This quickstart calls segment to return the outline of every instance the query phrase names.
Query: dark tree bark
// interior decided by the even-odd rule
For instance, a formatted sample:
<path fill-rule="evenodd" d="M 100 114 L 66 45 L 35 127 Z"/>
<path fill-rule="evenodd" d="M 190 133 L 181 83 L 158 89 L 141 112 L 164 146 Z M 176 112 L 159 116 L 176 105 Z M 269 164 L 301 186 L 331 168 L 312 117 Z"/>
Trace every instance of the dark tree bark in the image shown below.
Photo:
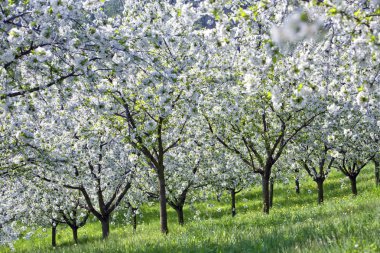
<path fill-rule="evenodd" d="M 296 184 L 295 190 L 296 188 L 296 193 L 299 194 L 300 192 L 299 178 L 297 177 L 295 180 L 295 186 Z"/>
<path fill-rule="evenodd" d="M 169 232 L 167 220 L 167 214 L 166 199 L 166 195 L 165 180 L 163 167 L 158 169 L 159 188 L 160 208 L 160 218 L 161 232 L 164 234 L 168 234 Z"/>
<path fill-rule="evenodd" d="M 357 181 L 356 183 L 357 177 L 361 171 L 369 162 L 375 158 L 375 154 L 373 154 L 362 160 L 352 160 L 348 159 L 344 156 L 341 163 L 338 168 L 342 173 L 350 179 L 351 185 L 352 194 L 355 196 L 358 194 L 357 189 Z"/>
<path fill-rule="evenodd" d="M 51 236 L 52 242 L 51 240 L 52 244 L 52 247 L 56 247 L 56 235 L 57 229 L 56 231 L 57 226 L 56 225 L 52 225 L 52 231 Z"/>
<path fill-rule="evenodd" d="M 78 244 L 79 240 L 78 239 L 78 229 L 82 227 L 86 224 L 89 215 L 87 212 L 85 215 L 81 220 L 77 215 L 77 209 L 79 206 L 79 201 L 77 201 L 75 208 L 72 212 L 70 216 L 65 214 L 62 210 L 61 214 L 63 219 L 64 220 L 60 222 L 66 224 L 71 228 L 73 236 L 74 243 L 77 244 Z"/>
<path fill-rule="evenodd" d="M 178 224 L 182 226 L 184 225 L 184 219 L 183 206 L 180 206 L 175 209 L 177 214 L 178 220 Z"/>
<path fill-rule="evenodd" d="M 232 217 L 236 216 L 236 193 L 235 189 L 231 189 L 230 191 L 231 195 L 231 211 Z"/>
<path fill-rule="evenodd" d="M 306 160 L 302 161 L 303 165 L 303 166 L 307 172 L 313 179 L 317 184 L 318 194 L 318 203 L 319 205 L 323 204 L 324 200 L 324 190 L 323 185 L 334 162 L 335 158 L 329 158 L 328 153 L 329 149 L 330 151 L 330 146 L 329 148 L 325 143 L 324 147 L 323 152 L 318 158 L 318 159 L 317 163 L 315 160 L 307 158 Z M 307 146 L 305 152 L 307 152 L 308 148 Z M 306 155 L 309 157 L 310 154 Z"/>
<path fill-rule="evenodd" d="M 356 196 L 358 194 L 357 191 L 357 184 L 356 180 L 357 176 L 355 175 L 351 176 L 349 176 L 350 182 L 351 182 L 351 186 L 352 194 Z"/>
<path fill-rule="evenodd" d="M 269 184 L 269 176 L 265 175 L 262 175 L 262 190 L 263 208 L 263 212 L 267 214 L 269 214 L 270 205 L 270 201 Z"/>
<path fill-rule="evenodd" d="M 78 227 L 71 227 L 73 235 L 73 239 L 76 245 L 77 243 L 78 245 Z"/>
<path fill-rule="evenodd" d="M 70 189 L 76 189 L 80 191 L 85 200 L 87 205 L 86 207 L 87 211 L 91 213 L 100 221 L 102 228 L 102 238 L 104 239 L 108 238 L 110 231 L 110 227 L 109 225 L 112 212 L 117 208 L 128 191 L 131 187 L 131 183 L 129 182 L 124 185 L 121 182 L 115 190 L 108 201 L 106 202 L 103 195 L 104 194 L 103 190 L 101 186 L 101 179 L 96 176 L 93 172 L 94 166 L 89 162 L 90 173 L 92 173 L 96 180 L 98 190 L 97 191 L 97 203 L 99 207 L 99 211 L 95 209 L 93 202 L 87 191 L 84 187 L 76 187 L 68 185 L 63 185 Z M 88 217 L 87 214 L 85 218 L 82 222 L 78 227 L 84 226 Z M 101 164 L 98 164 L 98 170 L 101 171 Z M 99 161 L 102 161 L 102 156 L 99 154 Z M 101 148 L 104 144 L 101 144 Z M 66 220 L 70 220 L 67 217 Z M 76 224 L 75 222 L 72 224 Z"/>
<path fill-rule="evenodd" d="M 136 215 L 137 208 L 132 208 L 132 221 L 133 231 L 135 232 L 137 228 L 137 213 Z"/>
<path fill-rule="evenodd" d="M 189 184 L 181 193 L 180 195 L 176 197 L 172 200 L 168 201 L 168 204 L 176 211 L 178 220 L 178 224 L 182 226 L 184 225 L 184 214 L 183 210 L 185 203 L 188 191 L 191 185 Z"/>
<path fill-rule="evenodd" d="M 374 161 L 375 169 L 375 183 L 377 187 L 380 186 L 380 158 L 378 157 L 376 157 L 372 160 Z"/>
<path fill-rule="evenodd" d="M 270 178 L 270 196 L 269 203 L 269 207 L 272 208 L 273 204 L 274 187 L 274 179 L 272 178 Z"/>
<path fill-rule="evenodd" d="M 314 181 L 316 181 L 318 188 L 318 204 L 322 204 L 324 200 L 324 190 L 323 188 L 324 178 L 318 178 Z"/>
<path fill-rule="evenodd" d="M 178 222 L 179 225 L 183 226 L 184 224 L 184 214 L 183 210 L 184 204 L 184 200 L 183 202 L 181 201 L 176 202 L 172 201 L 168 201 L 168 204 L 176 211 Z"/>
<path fill-rule="evenodd" d="M 103 239 L 107 239 L 109 235 L 110 231 L 109 226 L 110 221 L 110 217 L 108 216 L 105 217 L 101 220 L 100 220 L 102 228 L 102 237 Z"/>

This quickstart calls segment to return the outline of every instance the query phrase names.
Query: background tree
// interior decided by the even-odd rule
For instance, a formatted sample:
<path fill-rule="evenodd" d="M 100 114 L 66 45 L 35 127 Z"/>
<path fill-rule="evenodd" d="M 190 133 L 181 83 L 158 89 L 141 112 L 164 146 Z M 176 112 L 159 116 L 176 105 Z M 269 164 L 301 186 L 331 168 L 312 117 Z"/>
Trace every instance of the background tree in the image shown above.
<path fill-rule="evenodd" d="M 115 107 L 115 112 L 110 122 L 113 127 L 120 130 L 126 142 L 130 144 L 144 156 L 150 168 L 155 170 L 159 187 L 161 230 L 164 234 L 168 233 L 166 204 L 165 171 L 168 152 L 176 148 L 179 142 L 184 141 L 188 122 L 196 108 L 199 97 L 199 88 L 197 84 L 198 70 L 207 56 L 201 53 L 203 42 L 194 26 L 200 15 L 192 5 L 179 3 L 173 5 L 169 1 L 165 2 L 147 1 L 142 2 L 126 1 L 123 16 L 115 16 L 113 24 L 117 24 L 110 32 L 108 23 L 102 29 L 107 30 L 106 35 L 113 53 L 103 64 L 102 71 L 98 71 L 101 95 L 107 97 L 107 103 Z M 141 9 L 154 10 L 141 12 Z"/>

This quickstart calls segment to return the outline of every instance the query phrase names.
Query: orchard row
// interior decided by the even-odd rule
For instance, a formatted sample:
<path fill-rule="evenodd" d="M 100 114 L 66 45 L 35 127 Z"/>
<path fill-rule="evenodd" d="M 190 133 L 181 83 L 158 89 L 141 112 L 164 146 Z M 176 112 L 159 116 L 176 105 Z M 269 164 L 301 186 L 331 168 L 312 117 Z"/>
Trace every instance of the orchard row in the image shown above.
<path fill-rule="evenodd" d="M 168 234 L 167 205 L 175 209 L 180 225 L 184 223 L 183 207 L 187 203 L 197 201 L 197 192 L 219 192 L 227 190 L 231 193 L 231 213 L 235 215 L 235 194 L 255 184 L 261 184 L 263 212 L 269 214 L 273 195 L 272 182 L 296 178 L 297 190 L 300 178 L 310 176 L 316 183 L 319 204 L 323 202 L 323 184 L 332 169 L 337 169 L 350 179 L 353 194 L 357 194 L 356 179 L 363 168 L 371 161 L 375 162 L 376 184 L 380 183 L 380 110 L 380 1 L 266 1 L 210 1 L 138 1 L 6 0 L 0 2 L 0 179 L 0 244 L 9 244 L 32 227 L 52 226 L 54 235 L 58 224 L 63 223 L 71 227 L 75 242 L 79 241 L 76 231 L 85 224 L 89 215 L 93 215 L 101 224 L 104 239 L 108 237 L 110 220 L 115 211 L 129 207 L 131 217 L 135 217 L 141 205 L 150 201 L 159 201 L 161 232 Z"/>

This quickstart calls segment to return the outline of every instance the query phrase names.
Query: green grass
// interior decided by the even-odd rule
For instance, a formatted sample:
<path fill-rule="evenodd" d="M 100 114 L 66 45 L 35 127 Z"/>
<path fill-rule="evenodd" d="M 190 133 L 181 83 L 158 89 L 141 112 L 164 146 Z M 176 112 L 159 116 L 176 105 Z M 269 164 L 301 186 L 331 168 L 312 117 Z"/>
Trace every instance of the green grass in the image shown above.
<path fill-rule="evenodd" d="M 186 223 L 184 227 L 177 226 L 175 212 L 169 208 L 169 225 L 170 233 L 166 236 L 161 235 L 159 231 L 158 205 L 144 206 L 142 210 L 143 218 L 139 220 L 138 230 L 134 234 L 130 225 L 111 226 L 111 235 L 107 241 L 100 240 L 101 236 L 100 224 L 94 221 L 89 222 L 85 227 L 79 230 L 80 245 L 73 245 L 70 230 L 61 226 L 58 235 L 58 246 L 53 252 L 236 252 L 368 252 L 380 252 L 380 188 L 375 188 L 373 174 L 373 167 L 369 166 L 358 176 L 358 190 L 359 194 L 356 198 L 351 195 L 349 181 L 344 179 L 345 186 L 342 187 L 342 175 L 334 171 L 325 183 L 325 204 L 317 206 L 316 184 L 310 180 L 301 183 L 301 194 L 296 195 L 293 184 L 275 184 L 274 205 L 269 215 L 261 214 L 261 192 L 259 186 L 238 195 L 237 217 L 230 218 L 229 199 L 227 194 L 223 195 L 221 202 L 211 201 L 196 203 L 195 208 L 200 212 L 194 219 L 195 211 L 187 207 L 185 211 Z M 29 240 L 23 239 L 15 243 L 16 252 L 51 252 L 49 229 L 45 232 L 41 229 Z M 0 252 L 9 252 L 8 248 L 0 248 Z"/>

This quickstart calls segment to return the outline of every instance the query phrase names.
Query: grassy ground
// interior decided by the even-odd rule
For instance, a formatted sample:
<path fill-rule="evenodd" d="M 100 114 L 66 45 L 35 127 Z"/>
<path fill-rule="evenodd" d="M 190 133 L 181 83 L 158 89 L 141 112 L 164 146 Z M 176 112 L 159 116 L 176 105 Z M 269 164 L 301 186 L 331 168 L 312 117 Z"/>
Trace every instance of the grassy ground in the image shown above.
<path fill-rule="evenodd" d="M 297 195 L 294 191 L 294 184 L 285 185 L 281 184 L 275 184 L 274 205 L 269 216 L 261 213 L 261 194 L 259 186 L 238 195 L 237 217 L 230 217 L 229 202 L 228 194 L 224 195 L 221 202 L 212 201 L 195 204 L 197 211 L 185 209 L 185 217 L 187 224 L 183 227 L 177 226 L 175 213 L 169 208 L 169 226 L 170 232 L 168 236 L 161 235 L 159 231 L 159 218 L 157 205 L 143 207 L 143 218 L 139 220 L 137 232 L 133 233 L 130 225 L 112 226 L 110 238 L 105 242 L 99 239 L 101 235 L 100 223 L 91 222 L 79 231 L 80 245 L 73 245 L 70 230 L 59 226 L 58 241 L 58 246 L 53 252 L 212 252 L 343 252 L 380 252 L 380 187 L 375 189 L 373 174 L 373 167 L 369 166 L 358 176 L 358 188 L 359 196 L 355 197 L 351 196 L 349 181 L 337 172 L 333 172 L 325 183 L 325 202 L 321 207 L 316 204 L 317 199 L 316 184 L 309 180 L 301 183 L 301 194 Z M 16 252 L 51 252 L 49 230 L 44 232 L 41 228 L 30 240 L 22 239 L 15 244 Z M 5 248 L 0 248 L 0 252 L 10 252 Z"/>

